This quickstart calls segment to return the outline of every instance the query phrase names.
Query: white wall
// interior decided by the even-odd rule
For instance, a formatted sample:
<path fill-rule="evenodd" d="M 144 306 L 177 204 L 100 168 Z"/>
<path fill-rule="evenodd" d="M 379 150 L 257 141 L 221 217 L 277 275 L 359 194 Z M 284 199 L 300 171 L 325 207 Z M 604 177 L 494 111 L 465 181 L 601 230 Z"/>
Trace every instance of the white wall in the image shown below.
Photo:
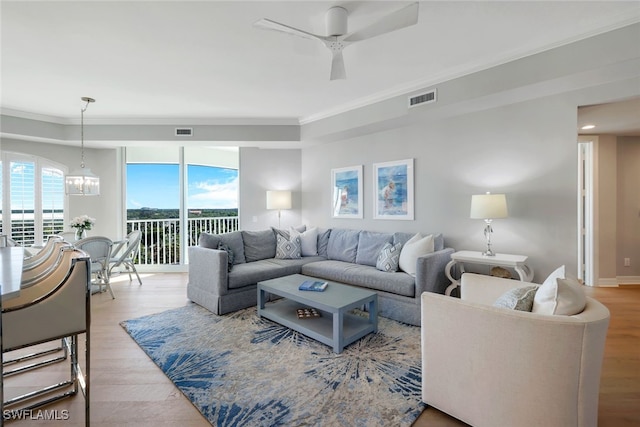
<path fill-rule="evenodd" d="M 301 225 L 301 151 L 297 149 L 276 150 L 252 148 L 240 148 L 240 225 L 243 230 L 258 230 L 272 227 L 278 227 L 278 211 L 266 210 L 266 190 L 292 190 L 292 209 L 281 211 L 281 228 Z"/>
<path fill-rule="evenodd" d="M 122 207 L 120 193 L 122 182 L 122 171 L 119 160 L 118 149 L 89 149 L 85 147 L 85 164 L 92 172 L 100 177 L 101 195 L 88 197 L 74 196 L 68 197 L 69 203 L 69 218 L 84 214 L 96 218 L 96 223 L 90 235 L 105 235 L 114 239 L 121 238 L 123 233 L 120 229 L 122 224 L 121 217 Z M 9 139 L 4 138 L 1 144 L 3 151 L 17 152 L 46 158 L 67 166 L 72 171 L 79 168 L 81 159 L 81 152 L 80 147 Z"/>
<path fill-rule="evenodd" d="M 510 218 L 494 221 L 493 247 L 497 252 L 529 255 L 536 272 L 536 279 L 542 279 L 560 264 L 566 264 L 569 272 L 577 272 L 576 258 L 577 244 L 576 180 L 577 174 L 576 141 L 576 109 L 568 107 L 562 96 L 538 100 L 464 115 L 445 120 L 383 132 L 302 150 L 303 222 L 328 227 L 362 228 L 381 231 L 444 232 L 446 244 L 457 249 L 483 250 L 484 246 L 483 221 L 469 219 L 471 195 L 485 192 L 506 193 Z M 415 221 L 373 220 L 372 163 L 415 158 Z M 334 219 L 330 218 L 330 169 L 364 163 L 365 218 L 361 220 Z"/>

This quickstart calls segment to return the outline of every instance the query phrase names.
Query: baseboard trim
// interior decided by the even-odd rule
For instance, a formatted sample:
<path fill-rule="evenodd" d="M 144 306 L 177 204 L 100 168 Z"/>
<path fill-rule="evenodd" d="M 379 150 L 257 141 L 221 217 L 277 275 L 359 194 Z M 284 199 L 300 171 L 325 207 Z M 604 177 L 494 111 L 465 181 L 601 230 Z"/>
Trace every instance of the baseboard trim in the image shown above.
<path fill-rule="evenodd" d="M 616 278 L 600 278 L 599 280 L 598 278 L 597 286 L 600 287 L 617 287 L 618 285 L 618 279 Z"/>
<path fill-rule="evenodd" d="M 616 280 L 617 278 L 618 285 L 640 285 L 640 276 L 617 276 Z"/>

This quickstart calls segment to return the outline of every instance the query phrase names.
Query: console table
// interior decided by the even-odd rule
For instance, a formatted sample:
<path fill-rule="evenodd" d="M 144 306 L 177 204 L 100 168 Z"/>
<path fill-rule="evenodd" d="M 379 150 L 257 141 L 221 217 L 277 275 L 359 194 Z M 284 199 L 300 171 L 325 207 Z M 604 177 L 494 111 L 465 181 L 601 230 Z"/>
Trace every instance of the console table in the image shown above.
<path fill-rule="evenodd" d="M 528 256 L 504 254 L 497 254 L 494 256 L 487 256 L 482 254 L 482 252 L 472 251 L 461 251 L 451 254 L 451 260 L 447 265 L 444 272 L 451 283 L 446 289 L 445 294 L 450 295 L 453 290 L 459 286 L 459 281 L 452 277 L 451 270 L 454 265 L 458 265 L 462 275 L 465 271 L 464 264 L 475 264 L 493 266 L 508 267 L 514 269 L 519 276 L 519 280 L 530 282 L 533 278 L 533 269 L 527 264 Z"/>

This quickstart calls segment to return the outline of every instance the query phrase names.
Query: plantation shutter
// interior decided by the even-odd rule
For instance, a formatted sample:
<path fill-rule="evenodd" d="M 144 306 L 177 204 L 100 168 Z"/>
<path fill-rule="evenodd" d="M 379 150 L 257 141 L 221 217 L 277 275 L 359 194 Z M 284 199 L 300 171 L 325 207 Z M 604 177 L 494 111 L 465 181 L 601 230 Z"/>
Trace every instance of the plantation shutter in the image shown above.
<path fill-rule="evenodd" d="M 59 233 L 64 230 L 64 197 L 65 193 L 64 182 L 64 173 L 59 169 L 51 167 L 43 167 L 41 180 L 42 184 L 42 191 L 41 195 L 42 205 L 42 233 L 43 237 Z"/>
<path fill-rule="evenodd" d="M 35 225 L 34 221 L 35 193 L 35 162 L 31 161 L 12 161 L 10 164 L 10 195 L 11 217 L 11 237 L 22 244 L 27 245 L 33 244 L 35 240 Z"/>

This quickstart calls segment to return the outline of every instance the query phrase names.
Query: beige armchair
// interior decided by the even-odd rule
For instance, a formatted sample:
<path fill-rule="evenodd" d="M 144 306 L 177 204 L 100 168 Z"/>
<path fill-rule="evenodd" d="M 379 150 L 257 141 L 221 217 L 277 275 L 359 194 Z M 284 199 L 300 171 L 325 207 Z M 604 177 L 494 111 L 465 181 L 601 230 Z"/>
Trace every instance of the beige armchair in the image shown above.
<path fill-rule="evenodd" d="M 422 293 L 422 398 L 424 402 L 473 426 L 560 427 L 597 425 L 599 385 L 606 336 L 610 317 L 608 309 L 596 300 L 587 297 L 586 309 L 574 316 L 544 315 L 493 307 L 493 302 L 509 289 L 532 284 L 518 281 L 466 273 L 461 278 L 461 299 L 430 293 Z"/>

